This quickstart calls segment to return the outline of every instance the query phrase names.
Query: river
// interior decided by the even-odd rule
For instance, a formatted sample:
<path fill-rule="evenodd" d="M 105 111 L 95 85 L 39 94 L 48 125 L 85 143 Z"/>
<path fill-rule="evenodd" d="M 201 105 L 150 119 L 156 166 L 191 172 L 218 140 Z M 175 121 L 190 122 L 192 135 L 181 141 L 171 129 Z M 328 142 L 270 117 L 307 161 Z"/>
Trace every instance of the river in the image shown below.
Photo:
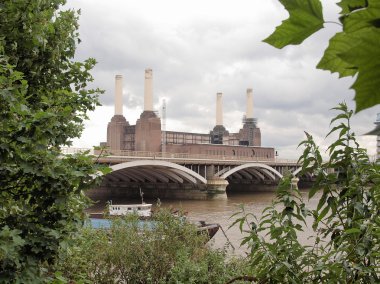
<path fill-rule="evenodd" d="M 235 248 L 233 250 L 231 246 L 226 247 L 227 239 L 220 229 L 211 241 L 209 245 L 215 248 L 220 249 L 227 248 L 228 255 L 244 255 L 247 250 L 247 247 L 240 247 L 241 240 L 243 236 L 240 231 L 237 225 L 229 229 L 230 226 L 237 217 L 230 218 L 235 213 L 239 211 L 239 205 L 243 204 L 247 212 L 252 213 L 258 217 L 260 217 L 264 208 L 270 205 L 275 196 L 275 192 L 255 192 L 243 193 L 227 193 L 228 198 L 223 200 L 160 200 L 161 206 L 167 208 L 179 209 L 188 212 L 188 218 L 194 221 L 203 220 L 209 223 L 219 223 L 225 231 L 228 238 Z M 140 203 L 142 200 L 124 199 L 115 199 L 111 201 L 115 204 L 125 204 Z M 309 227 L 300 237 L 301 242 L 308 243 L 308 237 L 312 232 Z M 311 208 L 315 208 L 318 201 L 318 197 L 314 197 L 306 203 Z M 104 202 L 95 205 L 90 211 L 101 211 L 104 206 Z M 300 190 L 305 201 L 307 200 L 308 190 Z M 157 204 L 157 200 L 143 200 L 147 203 Z"/>

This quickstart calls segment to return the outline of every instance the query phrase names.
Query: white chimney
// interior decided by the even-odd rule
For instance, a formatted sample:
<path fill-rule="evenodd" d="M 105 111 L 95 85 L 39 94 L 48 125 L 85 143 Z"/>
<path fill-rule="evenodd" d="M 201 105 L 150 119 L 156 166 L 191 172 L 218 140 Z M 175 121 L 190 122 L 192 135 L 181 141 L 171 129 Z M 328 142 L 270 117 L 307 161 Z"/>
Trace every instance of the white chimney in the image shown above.
<path fill-rule="evenodd" d="M 216 108 L 216 125 L 223 125 L 223 108 L 222 97 L 222 93 L 217 93 Z"/>
<path fill-rule="evenodd" d="M 123 79 L 122 75 L 116 75 L 115 78 L 115 115 L 123 115 L 123 106 L 122 93 L 123 83 Z"/>
<path fill-rule="evenodd" d="M 248 88 L 247 91 L 247 105 L 246 118 L 248 119 L 252 119 L 253 117 L 253 92 L 251 88 Z"/>
<path fill-rule="evenodd" d="M 152 69 L 146 69 L 145 72 L 144 92 L 144 111 L 153 111 L 153 84 Z"/>

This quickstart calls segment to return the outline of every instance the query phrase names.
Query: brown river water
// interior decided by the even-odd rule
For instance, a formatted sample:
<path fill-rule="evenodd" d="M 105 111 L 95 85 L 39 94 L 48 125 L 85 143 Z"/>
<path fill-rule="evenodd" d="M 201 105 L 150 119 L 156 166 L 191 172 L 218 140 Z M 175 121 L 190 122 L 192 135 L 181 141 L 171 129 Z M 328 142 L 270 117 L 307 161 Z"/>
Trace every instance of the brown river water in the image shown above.
<path fill-rule="evenodd" d="M 214 248 L 221 249 L 226 248 L 229 255 L 244 255 L 247 251 L 247 247 L 239 247 L 243 236 L 237 225 L 231 228 L 230 226 L 237 217 L 230 217 L 240 210 L 239 205 L 243 204 L 247 213 L 253 213 L 256 217 L 261 217 L 263 209 L 271 204 L 275 196 L 275 192 L 250 192 L 248 193 L 227 193 L 228 198 L 223 200 L 160 200 L 161 207 L 178 209 L 188 213 L 188 220 L 195 221 L 203 220 L 207 223 L 219 223 L 225 232 L 229 240 L 233 244 L 228 246 L 227 240 L 221 229 L 208 244 Z M 318 196 L 313 197 L 311 200 L 308 200 L 308 190 L 301 190 L 302 195 L 309 208 L 316 208 L 318 200 Z M 140 203 L 142 200 L 130 199 L 113 199 L 112 204 L 131 204 Z M 308 237 L 312 234 L 312 228 L 307 228 L 300 237 L 301 243 L 309 243 Z M 97 204 L 88 211 L 92 212 L 99 212 L 103 210 L 105 203 L 103 202 Z M 157 200 L 143 199 L 147 203 L 153 203 L 156 207 Z M 309 226 L 311 227 L 311 221 Z"/>

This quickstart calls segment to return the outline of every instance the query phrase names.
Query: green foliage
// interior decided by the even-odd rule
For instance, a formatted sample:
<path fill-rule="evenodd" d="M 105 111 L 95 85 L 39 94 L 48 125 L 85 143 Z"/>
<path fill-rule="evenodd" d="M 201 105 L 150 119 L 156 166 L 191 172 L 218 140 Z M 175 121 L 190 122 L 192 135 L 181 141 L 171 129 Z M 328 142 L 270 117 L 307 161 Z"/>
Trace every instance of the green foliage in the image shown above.
<path fill-rule="evenodd" d="M 376 0 L 342 0 L 336 4 L 341 7 L 339 22 L 342 27 L 342 31 L 334 35 L 330 40 L 329 45 L 325 51 L 323 56 L 317 66 L 317 68 L 339 73 L 339 77 L 352 76 L 356 75 L 356 80 L 351 88 L 355 90 L 356 112 L 371 107 L 380 103 L 380 51 L 379 47 L 380 37 L 380 2 Z M 289 12 L 289 18 L 285 21 L 264 41 L 278 48 L 291 44 L 298 44 L 323 26 L 322 7 L 320 0 L 309 0 L 305 1 L 289 0 L 279 0 Z"/>
<path fill-rule="evenodd" d="M 303 165 L 301 174 L 312 173 L 315 179 L 313 187 L 309 192 L 309 197 L 319 196 L 318 208 L 306 208 L 297 188 L 294 188 L 290 177 L 285 178 L 279 186 L 274 203 L 263 211 L 263 216 L 259 221 L 251 222 L 253 215 L 245 213 L 244 208 L 238 213 L 243 215 L 235 221 L 246 234 L 242 243 L 250 247 L 249 259 L 252 273 L 259 283 L 380 283 L 380 215 L 380 166 L 370 162 L 365 150 L 360 148 L 350 128 L 350 120 L 353 112 L 348 110 L 346 104 L 341 104 L 334 109 L 341 112 L 330 122 L 335 125 L 328 135 L 337 134 L 337 139 L 328 148 L 329 158 L 328 162 L 323 162 L 320 152 L 311 135 L 307 134 L 307 139 L 299 144 L 306 147 L 300 159 Z M 301 244 L 298 238 L 300 232 L 310 225 L 315 233 L 310 238 L 312 245 Z M 244 231 L 244 223 L 251 229 Z"/>
<path fill-rule="evenodd" d="M 110 230 L 97 230 L 90 228 L 85 228 L 82 233 L 81 238 L 76 238 L 76 245 L 63 252 L 55 270 L 61 271 L 61 275 L 69 281 L 96 283 L 115 283 L 119 281 L 123 283 L 224 283 L 230 277 L 243 271 L 244 266 L 242 261 L 233 260 L 226 266 L 226 256 L 224 252 L 211 250 L 205 246 L 205 236 L 197 234 L 195 226 L 179 218 L 175 217 L 168 211 L 162 210 L 155 215 L 154 226 L 148 224 L 143 226 L 136 216 L 129 216 L 123 219 L 115 219 Z"/>
<path fill-rule="evenodd" d="M 282 48 L 290 44 L 300 44 L 308 37 L 322 28 L 324 23 L 321 3 L 317 0 L 278 0 L 282 3 L 289 13 L 289 18 L 283 21 L 281 25 L 277 27 L 275 32 L 263 41 L 277 48 Z"/>
<path fill-rule="evenodd" d="M 354 134 L 350 128 L 350 121 L 352 114 L 344 103 L 333 109 L 341 112 L 331 123 L 342 122 L 335 126 L 328 135 L 339 133 L 336 141 L 330 145 L 328 149 L 330 157 L 329 161 L 316 167 L 310 167 L 303 169 L 307 171 L 312 169 L 317 178 L 313 189 L 308 196 L 312 197 L 318 189 L 322 192 L 317 208 L 313 213 L 314 220 L 313 227 L 318 233 L 318 238 L 326 241 L 316 252 L 319 257 L 318 265 L 319 269 L 315 276 L 327 280 L 331 278 L 340 279 L 346 283 L 376 283 L 380 281 L 379 257 L 380 239 L 380 218 L 378 214 L 380 207 L 379 197 L 380 191 L 380 170 L 379 165 L 370 163 L 366 150 L 359 147 Z M 309 151 L 303 160 L 309 159 L 313 156 Z"/>
<path fill-rule="evenodd" d="M 289 176 L 282 180 L 277 190 L 276 200 L 273 201 L 272 205 L 263 210 L 263 217 L 258 221 L 255 216 L 245 212 L 244 207 L 236 215 L 242 214 L 242 217 L 237 219 L 234 223 L 239 223 L 241 231 L 245 233 L 243 240 L 241 245 L 247 244 L 250 249 L 248 256 L 252 272 L 259 283 L 303 283 L 303 280 L 307 278 L 308 271 L 314 257 L 307 252 L 307 248 L 301 245 L 297 237 L 297 232 L 303 232 L 303 225 L 306 225 L 306 218 L 308 211 L 303 203 L 299 190 L 292 185 L 291 177 Z M 244 222 L 246 227 L 251 228 L 248 230 L 244 230 Z"/>
<path fill-rule="evenodd" d="M 67 240 L 72 237 L 81 226 L 87 201 L 83 194 L 84 190 L 94 185 L 93 175 L 98 170 L 94 166 L 91 158 L 87 154 L 67 156 L 62 156 L 59 149 L 63 145 L 70 145 L 72 139 L 80 135 L 87 112 L 94 109 L 98 103 L 96 94 L 100 91 L 87 89 L 87 82 L 93 80 L 89 72 L 96 61 L 90 59 L 82 63 L 72 61 L 78 40 L 77 29 L 77 15 L 75 11 L 58 11 L 59 7 L 66 1 L 8 1 L 0 2 L 0 190 L 0 283 L 38 283 L 43 281 L 43 266 L 54 262 L 60 247 L 67 247 Z"/>

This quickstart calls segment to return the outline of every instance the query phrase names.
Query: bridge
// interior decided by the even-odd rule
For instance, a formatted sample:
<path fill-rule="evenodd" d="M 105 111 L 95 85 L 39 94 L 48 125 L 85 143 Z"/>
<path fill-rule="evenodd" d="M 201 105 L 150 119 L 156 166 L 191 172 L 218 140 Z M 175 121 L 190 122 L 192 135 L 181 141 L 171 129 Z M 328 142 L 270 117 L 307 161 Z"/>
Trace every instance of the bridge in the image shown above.
<path fill-rule="evenodd" d="M 237 154 L 233 156 L 217 155 L 205 155 L 152 152 L 117 150 L 108 150 L 104 151 L 79 148 L 64 149 L 64 153 L 73 153 L 91 150 L 98 163 L 108 164 L 113 171 L 104 177 L 101 186 L 91 192 L 95 194 L 103 194 L 106 190 L 114 195 L 133 196 L 138 196 L 140 187 L 148 197 L 195 199 L 226 198 L 226 190 L 233 190 L 248 191 L 273 189 L 286 172 L 297 174 L 300 170 L 300 166 L 296 160 L 289 160 L 273 158 L 251 157 Z"/>

